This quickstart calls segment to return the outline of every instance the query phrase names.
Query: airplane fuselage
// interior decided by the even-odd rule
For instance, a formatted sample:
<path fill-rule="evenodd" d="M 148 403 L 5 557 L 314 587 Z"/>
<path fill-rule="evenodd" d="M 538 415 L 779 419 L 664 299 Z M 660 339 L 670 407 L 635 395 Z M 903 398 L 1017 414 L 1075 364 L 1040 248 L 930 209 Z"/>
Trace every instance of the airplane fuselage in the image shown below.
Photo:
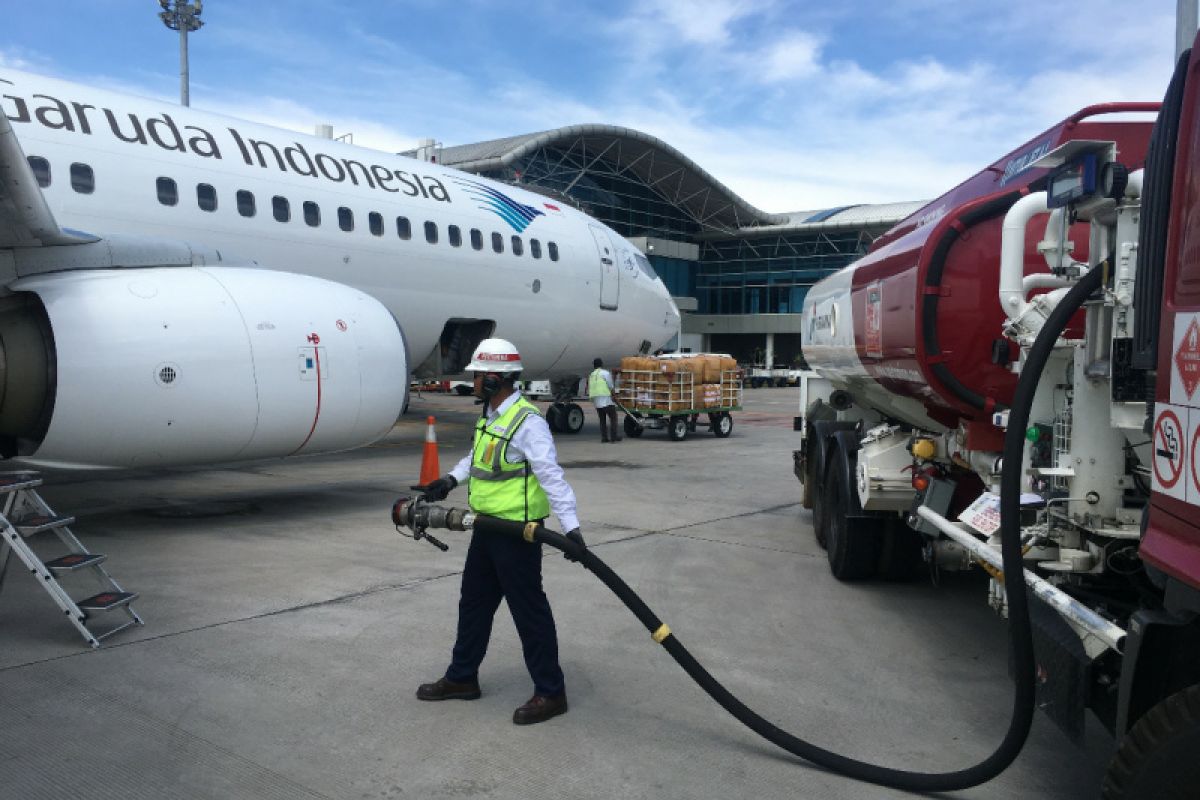
<path fill-rule="evenodd" d="M 412 366 L 427 364 L 449 320 L 494 320 L 496 335 L 512 339 L 520 349 L 530 377 L 585 371 L 594 356 L 614 360 L 646 343 L 658 348 L 678 330 L 678 313 L 661 282 L 639 268 L 634 249 L 622 237 L 560 201 L 438 165 L 143 98 L 132 97 L 9 70 L 0 70 L 0 102 L 28 158 L 45 158 L 51 176 L 42 190 L 61 225 L 99 235 L 134 234 L 199 243 L 252 261 L 261 268 L 312 275 L 355 287 L 379 299 L 401 324 Z M 71 164 L 91 167 L 92 191 L 84 193 L 73 187 Z M 506 201 L 529 210 L 516 216 Z M 599 252 L 606 241 L 613 253 Z"/>
<path fill-rule="evenodd" d="M 557 200 L 439 165 L 163 103 L 0 68 L 0 386 L 0 454 L 56 463 L 109 466 L 212 462 L 337 450 L 369 443 L 387 431 L 401 412 L 411 374 L 453 374 L 463 369 L 476 342 L 493 334 L 518 346 L 529 379 L 583 375 L 597 356 L 609 360 L 665 344 L 678 330 L 679 312 L 645 257 L 615 232 Z"/>

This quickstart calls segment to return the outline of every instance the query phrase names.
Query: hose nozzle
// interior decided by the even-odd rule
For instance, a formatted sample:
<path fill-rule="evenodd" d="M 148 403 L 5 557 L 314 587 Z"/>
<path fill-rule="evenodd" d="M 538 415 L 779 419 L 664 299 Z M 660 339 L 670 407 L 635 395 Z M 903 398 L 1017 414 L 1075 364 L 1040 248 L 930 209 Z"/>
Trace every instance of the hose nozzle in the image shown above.
<path fill-rule="evenodd" d="M 392 508 L 392 520 L 398 529 L 409 528 L 415 540 L 426 539 L 443 551 L 449 548 L 426 532 L 428 528 L 437 528 L 461 531 L 472 530 L 475 515 L 467 509 L 447 508 L 430 504 L 421 497 L 411 497 L 403 496 L 396 500 Z"/>

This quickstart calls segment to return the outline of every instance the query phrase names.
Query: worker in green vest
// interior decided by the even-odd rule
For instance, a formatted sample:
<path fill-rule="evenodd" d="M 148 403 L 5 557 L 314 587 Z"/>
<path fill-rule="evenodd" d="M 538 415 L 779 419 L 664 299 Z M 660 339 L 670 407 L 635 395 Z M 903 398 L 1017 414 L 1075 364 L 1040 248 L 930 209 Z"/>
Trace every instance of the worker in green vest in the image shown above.
<path fill-rule="evenodd" d="M 583 546 L 574 492 L 564 479 L 549 427 L 534 405 L 524 398 L 514 385 L 523 368 L 518 351 L 509 341 L 492 337 L 479 344 L 467 369 L 474 372 L 474 392 L 483 402 L 483 410 L 475 428 L 471 452 L 448 473 L 424 487 L 425 499 L 441 501 L 462 481 L 468 481 L 468 502 L 473 512 L 516 521 L 543 521 L 553 512 L 569 539 Z M 557 634 L 551 609 L 542 585 L 542 545 L 514 537 L 473 533 L 462 576 L 458 626 L 450 664 L 441 680 L 419 686 L 417 696 L 420 700 L 476 699 L 482 696 L 477 674 L 487 649 L 494 615 L 502 599 L 506 600 L 521 641 L 525 662 L 534 683 L 534 695 L 514 712 L 513 722 L 521 725 L 543 722 L 568 710 L 564 678 L 558 659 Z"/>
<path fill-rule="evenodd" d="M 603 368 L 603 360 L 596 357 L 593 362 L 594 369 L 588 378 L 588 395 L 596 409 L 599 418 L 602 443 L 617 442 L 621 441 L 618 429 L 616 407 L 612 396 L 614 387 L 612 375 L 609 371 Z M 606 430 L 606 421 L 608 426 Z"/>

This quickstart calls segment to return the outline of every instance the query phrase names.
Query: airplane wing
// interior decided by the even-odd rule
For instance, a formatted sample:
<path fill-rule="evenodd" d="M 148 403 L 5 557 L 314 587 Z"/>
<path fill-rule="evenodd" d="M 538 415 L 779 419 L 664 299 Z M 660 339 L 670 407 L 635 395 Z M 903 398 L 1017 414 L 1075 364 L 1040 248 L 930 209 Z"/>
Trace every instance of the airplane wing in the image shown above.
<path fill-rule="evenodd" d="M 79 244 L 98 241 L 97 236 L 61 228 L 54 218 L 7 117 L 0 111 L 0 248 Z"/>

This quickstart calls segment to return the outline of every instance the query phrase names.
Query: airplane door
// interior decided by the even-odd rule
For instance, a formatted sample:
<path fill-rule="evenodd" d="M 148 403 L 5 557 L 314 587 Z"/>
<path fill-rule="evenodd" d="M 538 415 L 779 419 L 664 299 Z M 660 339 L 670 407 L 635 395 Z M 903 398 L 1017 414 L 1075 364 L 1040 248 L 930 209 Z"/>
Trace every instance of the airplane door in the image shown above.
<path fill-rule="evenodd" d="M 619 272 L 617 264 L 615 251 L 607 233 L 601 228 L 594 226 L 588 226 L 597 247 L 598 256 L 600 261 L 601 275 L 600 308 L 614 310 L 618 308 L 619 290 Z"/>

